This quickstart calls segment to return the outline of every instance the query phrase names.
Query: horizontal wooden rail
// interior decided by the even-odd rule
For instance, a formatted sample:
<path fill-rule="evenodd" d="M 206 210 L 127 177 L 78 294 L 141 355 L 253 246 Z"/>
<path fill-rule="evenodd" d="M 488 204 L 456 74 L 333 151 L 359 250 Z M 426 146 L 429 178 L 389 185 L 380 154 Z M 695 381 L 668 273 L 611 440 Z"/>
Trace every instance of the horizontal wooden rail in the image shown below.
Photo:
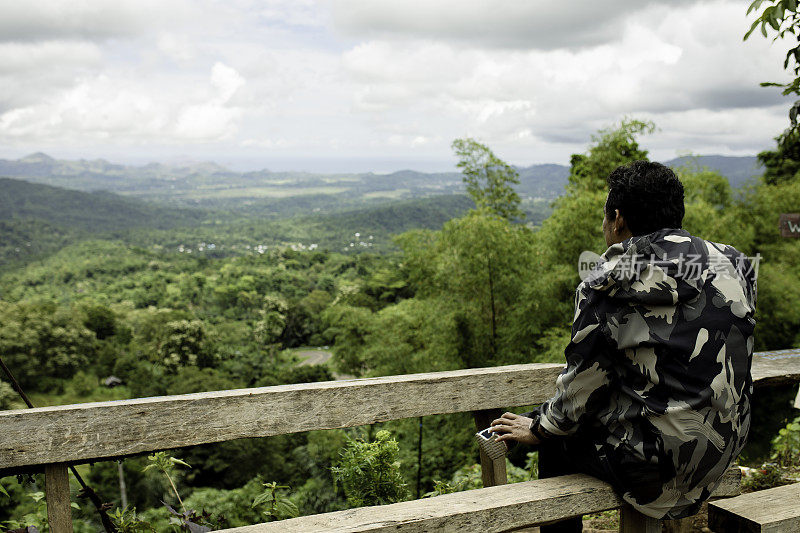
<path fill-rule="evenodd" d="M 249 437 L 261 437 L 315 430 L 349 427 L 405 418 L 531 404 L 544 401 L 553 393 L 555 380 L 563 366 L 558 364 L 532 364 L 360 379 L 223 391 L 0 412 L 0 470 L 27 465 L 84 461 Z"/>
<path fill-rule="evenodd" d="M 25 467 L 37 467 L 47 464 L 91 461 L 180 447 L 254 437 L 261 437 L 315 430 L 349 427 L 405 418 L 536 404 L 548 399 L 555 391 L 555 379 L 563 367 L 559 364 L 527 364 L 408 375 L 221 391 L 183 395 L 5 411 L 0 412 L 0 476 Z M 800 381 L 800 350 L 785 350 L 754 355 L 752 373 L 757 385 Z"/>
<path fill-rule="evenodd" d="M 622 507 L 626 504 L 608 484 L 585 474 L 569 475 L 448 494 L 425 499 L 378 506 L 359 508 L 223 530 L 227 533 L 296 533 L 314 531 L 337 532 L 404 532 L 413 533 L 430 531 L 459 533 L 464 531 L 505 532 L 524 527 Z M 731 468 L 725 474 L 722 481 L 712 497 L 729 497 L 739 494 L 741 474 L 738 468 Z"/>

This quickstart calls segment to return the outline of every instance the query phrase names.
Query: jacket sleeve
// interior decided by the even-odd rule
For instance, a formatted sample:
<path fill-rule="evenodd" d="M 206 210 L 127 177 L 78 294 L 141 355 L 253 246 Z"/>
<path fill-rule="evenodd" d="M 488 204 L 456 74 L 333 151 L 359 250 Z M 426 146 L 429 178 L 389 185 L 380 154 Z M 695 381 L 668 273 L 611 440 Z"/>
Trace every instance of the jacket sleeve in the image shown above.
<path fill-rule="evenodd" d="M 539 422 L 540 433 L 549 438 L 567 436 L 574 433 L 600 410 L 608 407 L 612 364 L 611 349 L 604 332 L 605 328 L 604 320 L 606 313 L 600 310 L 603 296 L 581 284 L 576 292 L 576 309 L 572 328 L 571 339 L 565 350 L 567 366 L 557 379 L 555 396 L 543 404 L 540 409 L 541 415 Z"/>

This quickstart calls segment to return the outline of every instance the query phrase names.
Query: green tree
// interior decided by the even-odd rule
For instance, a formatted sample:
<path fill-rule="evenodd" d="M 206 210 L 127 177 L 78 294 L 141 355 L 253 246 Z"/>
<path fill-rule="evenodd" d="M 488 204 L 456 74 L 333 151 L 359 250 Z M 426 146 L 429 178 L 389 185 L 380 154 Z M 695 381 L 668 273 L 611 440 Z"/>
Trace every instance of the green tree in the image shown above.
<path fill-rule="evenodd" d="M 360 355 L 371 375 L 391 375 L 448 370 L 465 367 L 464 354 L 458 350 L 457 332 L 452 308 L 445 308 L 438 299 L 428 298 L 413 298 L 385 308 L 374 315 Z"/>
<path fill-rule="evenodd" d="M 23 388 L 33 390 L 47 390 L 57 379 L 70 378 L 79 369 L 89 364 L 96 350 L 96 341 L 95 334 L 84 326 L 76 312 L 69 308 L 60 307 L 50 302 L 27 302 L 15 304 L 0 302 L 0 316 L 4 317 L 0 325 L 0 350 L 7 365 L 12 369 Z"/>
<path fill-rule="evenodd" d="M 347 305 L 341 304 L 329 307 L 323 314 L 323 320 L 326 326 L 325 336 L 334 341 L 333 360 L 338 371 L 359 376 L 368 370 L 368 364 L 365 359 L 363 351 L 367 344 L 367 336 L 372 330 L 374 318 L 373 314 L 369 309 Z"/>
<path fill-rule="evenodd" d="M 590 250 L 600 254 L 607 248 L 601 229 L 607 189 L 606 180 L 608 175 L 620 165 L 647 158 L 648 152 L 640 147 L 637 138 L 654 130 L 653 123 L 624 118 L 617 126 L 603 129 L 592 137 L 593 141 L 586 153 L 572 155 L 569 181 L 565 194 L 554 201 L 553 212 L 533 235 L 523 280 L 520 284 L 515 303 L 509 310 L 508 327 L 505 342 L 528 361 L 563 361 L 563 350 L 568 341 L 573 314 L 574 291 L 580 280 L 576 263 L 582 251 Z"/>
<path fill-rule="evenodd" d="M 113 311 L 105 305 L 90 305 L 85 308 L 85 315 L 84 324 L 89 330 L 93 331 L 99 340 L 103 340 L 115 334 L 116 330 L 116 317 Z"/>
<path fill-rule="evenodd" d="M 777 41 L 791 34 L 796 42 L 786 53 L 783 65 L 784 69 L 788 70 L 794 75 L 794 79 L 786 83 L 772 82 L 764 82 L 760 85 L 782 88 L 782 94 L 800 96 L 800 17 L 797 0 L 753 0 L 748 8 L 747 15 L 754 13 L 758 16 L 744 36 L 744 40 L 748 39 L 758 27 L 764 38 L 769 38 L 770 33 L 774 33 L 773 42 Z M 796 138 L 792 140 L 788 137 L 797 136 L 799 132 L 797 119 L 800 112 L 800 100 L 796 100 L 790 108 L 789 112 L 790 126 L 777 138 L 779 145 L 796 143 Z"/>
<path fill-rule="evenodd" d="M 746 222 L 742 212 L 747 208 L 739 201 L 735 201 L 728 179 L 715 171 L 688 167 L 674 169 L 684 186 L 685 198 L 685 217 L 682 226 L 689 232 L 705 239 L 732 245 L 741 250 L 750 250 L 753 244 L 754 228 Z"/>
<path fill-rule="evenodd" d="M 571 155 L 568 196 L 575 190 L 596 191 L 606 191 L 606 177 L 619 166 L 634 161 L 647 159 L 648 152 L 640 148 L 636 138 L 641 135 L 651 133 L 655 130 L 655 126 L 652 122 L 626 118 L 620 122 L 619 126 L 602 129 L 591 137 L 593 143 L 587 154 L 575 154 Z"/>
<path fill-rule="evenodd" d="M 523 274 L 530 261 L 529 250 L 531 233 L 527 228 L 511 224 L 506 220 L 480 210 L 446 223 L 442 231 L 438 248 L 437 271 L 432 281 L 441 297 L 453 300 L 462 312 L 461 317 L 462 328 L 469 328 L 469 339 L 463 337 L 467 366 L 483 366 L 487 364 L 497 364 L 502 342 L 500 338 L 508 312 L 516 303 Z"/>
<path fill-rule="evenodd" d="M 763 181 L 768 185 L 778 185 L 788 181 L 797 180 L 800 173 L 800 132 L 796 131 L 790 131 L 776 138 L 777 144 L 775 150 L 769 150 L 763 151 L 758 154 L 758 159 L 765 169 L 763 176 Z"/>
<path fill-rule="evenodd" d="M 179 320 L 169 322 L 164 325 L 158 351 L 161 363 L 167 368 L 174 372 L 181 366 L 192 366 L 207 367 L 213 364 L 215 354 L 210 344 L 204 323 L 199 320 Z"/>
<path fill-rule="evenodd" d="M 800 96 L 800 30 L 800 15 L 798 11 L 798 2 L 794 0 L 754 0 L 748 8 L 747 15 L 754 13 L 758 16 L 745 35 L 744 40 L 748 39 L 755 30 L 760 27 L 760 31 L 764 38 L 768 38 L 770 32 L 774 32 L 773 42 L 784 38 L 788 32 L 793 35 L 799 44 L 787 50 L 784 62 L 784 69 L 790 69 L 796 78 L 788 83 L 783 84 L 772 82 L 766 82 L 761 85 L 782 87 L 784 95 L 794 94 Z M 796 107 L 793 108 L 792 123 L 796 123 Z M 763 5 L 763 10 L 759 12 Z"/>
<path fill-rule="evenodd" d="M 514 168 L 498 158 L 488 147 L 470 138 L 453 140 L 452 147 L 459 159 L 457 166 L 462 170 L 463 178 L 467 191 L 479 209 L 483 208 L 505 219 L 512 220 L 524 218 L 524 213 L 519 209 L 520 199 L 513 186 L 519 183 L 519 174 Z"/>
<path fill-rule="evenodd" d="M 440 323 L 436 330 L 444 338 L 435 343 L 431 338 L 422 344 L 429 346 L 450 343 L 450 349 L 442 349 L 442 354 L 458 353 L 461 367 L 483 366 L 518 361 L 521 354 L 504 341 L 510 326 L 508 316 L 518 299 L 520 286 L 525 282 L 530 261 L 530 246 L 533 234 L 528 228 L 511 222 L 485 209 L 471 210 L 466 216 L 447 222 L 439 233 L 411 232 L 397 238 L 404 254 L 404 266 L 416 295 L 415 300 L 426 299 L 432 315 L 437 316 Z M 411 310 L 415 308 L 409 304 L 406 309 Z"/>

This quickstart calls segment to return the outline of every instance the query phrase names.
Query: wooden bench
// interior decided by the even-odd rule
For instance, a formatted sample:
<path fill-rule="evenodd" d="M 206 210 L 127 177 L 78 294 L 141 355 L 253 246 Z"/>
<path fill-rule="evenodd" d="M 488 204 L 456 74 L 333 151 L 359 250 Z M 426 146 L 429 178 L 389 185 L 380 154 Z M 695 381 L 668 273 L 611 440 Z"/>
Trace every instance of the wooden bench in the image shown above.
<path fill-rule="evenodd" d="M 788 485 L 741 495 L 730 499 L 709 504 L 709 526 L 713 531 L 721 533 L 769 532 L 780 533 L 795 533 L 800 532 L 800 483 Z"/>
<path fill-rule="evenodd" d="M 621 509 L 621 531 L 628 533 L 662 533 L 661 521 L 645 517 L 627 506 L 609 485 L 588 475 L 570 475 L 472 490 L 393 504 L 360 508 L 224 530 L 225 533 L 244 533 L 371 532 L 383 532 L 390 531 L 415 533 L 431 531 L 462 533 L 476 531 L 484 533 L 508 531 L 613 509 Z M 739 494 L 741 471 L 735 467 L 728 470 L 712 498 L 729 497 Z"/>
<path fill-rule="evenodd" d="M 430 373 L 210 392 L 193 394 L 5 411 L 0 411 L 0 477 L 25 472 L 45 472 L 48 508 L 53 533 L 71 533 L 70 500 L 67 472 L 68 465 L 107 460 L 157 451 L 244 438 L 254 438 L 316 430 L 352 427 L 399 419 L 453 413 L 472 412 L 478 429 L 483 429 L 506 408 L 542 403 L 555 392 L 555 379 L 564 366 L 559 364 L 528 364 Z M 785 351 L 754 355 L 752 374 L 756 387 L 800 381 L 800 350 Z M 492 461 L 481 453 L 482 478 L 486 487 L 506 484 L 505 461 Z M 636 517 L 623 509 L 623 516 Z"/>

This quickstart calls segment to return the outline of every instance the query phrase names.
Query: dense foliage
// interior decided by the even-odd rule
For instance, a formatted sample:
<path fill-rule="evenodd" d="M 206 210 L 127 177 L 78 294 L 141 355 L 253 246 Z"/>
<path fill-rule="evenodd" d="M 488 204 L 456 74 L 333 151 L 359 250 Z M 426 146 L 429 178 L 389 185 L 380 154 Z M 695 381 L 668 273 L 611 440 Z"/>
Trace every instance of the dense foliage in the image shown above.
<path fill-rule="evenodd" d="M 115 238 L 75 239 L 45 257 L 5 270 L 0 279 L 0 353 L 39 405 L 329 380 L 340 375 L 371 376 L 539 361 L 559 361 L 570 332 L 579 252 L 605 250 L 601 227 L 606 175 L 619 164 L 648 157 L 638 140 L 654 127 L 649 123 L 628 120 L 597 134 L 586 153 L 573 156 L 567 188 L 540 225 L 523 222 L 520 211 L 526 204 L 512 191 L 517 175 L 481 143 L 464 141 L 456 146 L 472 197 L 441 197 L 282 222 L 228 221 L 229 236 L 273 239 L 268 247 L 231 253 L 214 249 L 179 251 L 180 242 L 214 229 L 213 225 L 185 229 L 133 231 Z M 193 468 L 149 469 L 147 458 L 127 458 L 121 466 L 127 485 L 128 509 L 115 512 L 115 520 L 134 531 L 162 530 L 185 522 L 236 525 L 319 512 L 407 497 L 418 476 L 422 492 L 445 492 L 474 485 L 475 452 L 470 414 L 390 422 L 370 427 L 228 442 L 169 452 Z M 686 229 L 701 237 L 734 245 L 751 256 L 760 252 L 756 349 L 774 349 L 800 345 L 800 241 L 778 236 L 777 217 L 800 206 L 800 178 L 780 154 L 799 147 L 784 144 L 762 156 L 767 175 L 736 191 L 720 173 L 688 165 L 677 169 L 686 189 Z M 0 519 L 37 521 L 41 480 L 35 477 L 20 484 L 7 478 L 2 481 L 10 497 L 0 496 Z M 86 476 L 112 505 L 121 506 L 117 463 L 100 463 L 84 467 Z M 301 235 L 353 237 L 344 250 L 291 246 Z M 303 365 L 307 347 L 333 352 L 330 363 Z M 23 407 L 7 384 L 0 381 L 0 408 Z M 522 480 L 533 463 L 522 454 L 509 468 Z M 88 532 L 97 519 L 83 503 L 76 516 Z M 392 248 L 360 245 L 398 231 Z M 123 382 L 114 389 L 102 384 L 112 374 Z M 13 218 L 6 227 L 12 232 L 28 223 Z M 422 465 L 416 464 L 421 435 Z M 385 485 L 369 482 L 377 476 Z"/>

